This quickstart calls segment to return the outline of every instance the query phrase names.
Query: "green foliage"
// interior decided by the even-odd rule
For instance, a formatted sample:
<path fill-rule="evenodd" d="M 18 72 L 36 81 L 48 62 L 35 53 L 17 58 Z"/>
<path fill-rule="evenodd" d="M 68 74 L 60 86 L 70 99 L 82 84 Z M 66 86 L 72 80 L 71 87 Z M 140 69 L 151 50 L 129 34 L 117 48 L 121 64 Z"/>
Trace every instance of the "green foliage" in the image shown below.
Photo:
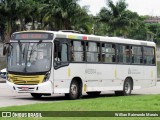
<path fill-rule="evenodd" d="M 116 36 L 120 36 L 127 38 L 143 40 L 152 40 L 158 44 L 160 44 L 160 24 L 158 23 L 146 23 L 146 21 L 145 20 L 150 18 L 150 16 L 140 16 L 135 12 L 133 12 L 127 9 L 127 5 L 125 2 L 125 0 L 120 0 L 116 3 L 114 4 L 112 0 L 106 0 L 106 7 L 102 8 L 100 12 L 97 17 L 99 19 L 96 19 L 95 24 L 96 22 L 95 30 L 95 34 L 99 35 Z"/>
<path fill-rule="evenodd" d="M 148 30 L 149 28 L 150 33 L 154 36 L 154 42 L 157 42 L 155 43 L 160 44 L 160 24 L 158 23 L 148 23 L 147 25 L 146 23 Z"/>
<path fill-rule="evenodd" d="M 139 20 L 137 24 L 137 27 L 135 28 L 130 29 L 128 36 L 128 38 L 142 40 L 146 40 L 147 38 L 147 34 L 149 30 L 147 27 L 147 26 L 144 21 L 146 18 L 143 17 L 145 16 L 141 16 L 140 15 Z"/>
<path fill-rule="evenodd" d="M 26 25 L 29 24 L 31 25 L 31 29 L 54 30 L 58 30 L 73 29 L 81 32 L 87 34 L 93 34 L 106 36 L 117 36 L 129 38 L 134 39 L 138 39 L 142 40 L 153 39 L 158 44 L 160 44 L 160 27 L 159 23 L 150 24 L 145 22 L 145 20 L 150 18 L 150 16 L 140 16 L 135 12 L 133 12 L 127 9 L 127 5 L 125 0 L 120 0 L 114 4 L 112 0 L 106 0 L 106 7 L 102 8 L 97 16 L 93 16 L 88 14 L 88 6 L 81 7 L 78 3 L 79 0 L 11 0 L 3 0 L 0 4 L 0 34 L 2 38 L 2 41 L 8 41 L 10 38 L 10 36 L 13 32 L 26 30 Z"/>
<path fill-rule="evenodd" d="M 19 106 L 5 107 L 0 108 L 0 111 L 15 111 L 13 110 L 20 111 L 61 111 L 102 111 L 159 111 L 160 109 L 160 103 L 159 105 L 160 100 L 160 96 L 158 95 L 141 95 L 123 96 L 119 97 L 110 95 L 106 96 L 102 95 L 101 97 L 97 98 L 84 98 L 80 100 L 72 100 L 59 102 L 45 103 L 40 103 L 36 104 Z M 40 108 L 42 109 L 39 109 Z"/>
<path fill-rule="evenodd" d="M 112 0 L 107 0 L 107 6 L 106 8 L 102 8 L 98 16 L 100 17 L 99 21 L 104 23 L 108 25 L 109 29 L 108 28 L 110 35 L 111 36 L 115 36 L 120 35 L 126 37 L 130 33 L 127 33 L 131 30 L 129 29 L 136 28 L 137 28 L 138 23 L 139 19 L 139 17 L 137 13 L 132 12 L 128 10 L 127 9 L 127 3 L 126 5 L 125 0 L 119 0 L 115 5 Z"/>
<path fill-rule="evenodd" d="M 44 111 L 159 111 L 160 109 L 160 103 L 159 105 L 160 100 L 160 96 L 158 95 L 142 95 L 124 96 L 120 97 L 109 95 L 102 95 L 101 97 L 97 98 L 88 98 L 86 97 L 80 100 L 73 100 L 57 102 L 41 103 L 29 105 L 18 106 L 4 107 L 0 108 L 0 111 L 37 111 L 35 112 Z M 121 120 L 138 120 L 142 119 L 149 120 L 156 120 L 156 117 L 131 117 L 96 117 L 98 118 L 94 117 L 86 117 L 84 118 L 88 120 L 99 119 L 97 120 L 101 119 L 104 120 L 108 118 L 108 119 Z M 69 119 L 74 120 L 75 118 L 67 117 L 66 118 L 62 117 L 56 117 L 56 119 Z M 46 118 L 37 118 L 40 119 L 47 119 L 51 120 L 54 119 L 50 117 Z M 85 119 L 83 118 L 78 118 L 76 117 L 76 119 Z M 51 99 L 48 98 L 50 102 Z M 22 118 L 25 119 L 29 119 L 27 118 Z M 36 119 L 34 118 L 29 118 L 32 119 Z M 47 100 L 46 98 L 45 101 Z"/>
<path fill-rule="evenodd" d="M 10 36 L 13 32 L 26 30 L 25 26 L 29 23 L 31 23 L 31 29 L 37 29 L 35 24 L 38 24 L 38 29 L 56 30 L 69 29 L 74 29 L 80 31 L 84 33 L 91 33 L 91 30 L 92 24 L 90 21 L 90 17 L 87 13 L 88 8 L 86 7 L 80 7 L 80 6 L 77 2 L 79 1 L 77 0 L 27 0 L 13 0 L 15 1 L 7 0 L 3 0 L 0 4 L 0 18 L 1 16 L 0 28 L 5 28 L 0 30 L 0 32 L 3 38 L 3 41 L 8 41 L 10 38 Z"/>

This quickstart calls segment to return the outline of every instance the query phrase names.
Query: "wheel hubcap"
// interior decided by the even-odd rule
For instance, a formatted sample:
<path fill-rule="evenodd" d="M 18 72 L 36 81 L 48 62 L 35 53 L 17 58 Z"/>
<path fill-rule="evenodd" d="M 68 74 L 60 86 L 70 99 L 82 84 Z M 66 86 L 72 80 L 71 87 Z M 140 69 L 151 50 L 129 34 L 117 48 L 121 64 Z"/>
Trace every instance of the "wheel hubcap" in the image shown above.
<path fill-rule="evenodd" d="M 72 84 L 71 89 L 71 93 L 72 95 L 76 95 L 77 93 L 77 86 L 74 84 Z"/>
<path fill-rule="evenodd" d="M 130 84 L 127 82 L 125 85 L 125 92 L 128 93 L 130 92 Z"/>

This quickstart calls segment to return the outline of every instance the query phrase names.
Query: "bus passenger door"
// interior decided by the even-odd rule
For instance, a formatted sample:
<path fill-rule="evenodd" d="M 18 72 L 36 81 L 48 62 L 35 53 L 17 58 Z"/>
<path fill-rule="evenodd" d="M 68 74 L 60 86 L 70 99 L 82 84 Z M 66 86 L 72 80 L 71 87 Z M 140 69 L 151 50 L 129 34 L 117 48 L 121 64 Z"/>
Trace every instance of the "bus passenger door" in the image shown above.
<path fill-rule="evenodd" d="M 53 77 L 54 83 L 54 93 L 64 93 L 69 92 L 70 81 L 68 80 L 70 76 L 69 69 L 69 59 L 68 55 L 69 51 L 68 53 L 69 46 L 67 40 L 63 39 L 57 39 L 56 41 L 55 39 L 54 46 L 53 63 L 54 69 L 54 73 Z"/>

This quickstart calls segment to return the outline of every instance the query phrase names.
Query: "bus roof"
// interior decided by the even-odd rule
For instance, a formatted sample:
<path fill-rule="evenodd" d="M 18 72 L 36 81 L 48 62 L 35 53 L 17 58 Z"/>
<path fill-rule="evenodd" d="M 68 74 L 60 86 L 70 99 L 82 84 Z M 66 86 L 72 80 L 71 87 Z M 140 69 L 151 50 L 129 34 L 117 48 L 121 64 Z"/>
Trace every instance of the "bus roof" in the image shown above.
<path fill-rule="evenodd" d="M 85 40 L 99 41 L 108 42 L 116 43 L 129 44 L 144 45 L 153 46 L 157 45 L 152 41 L 146 41 L 140 40 L 130 39 L 119 37 L 115 37 L 101 36 L 93 35 L 81 34 L 77 33 L 65 32 L 53 32 L 55 33 L 57 37 L 61 37 L 66 38 L 66 37 L 72 39 L 77 39 L 82 40 L 87 37 L 87 39 L 84 39 Z"/>
<path fill-rule="evenodd" d="M 127 44 L 142 45 L 151 46 L 155 46 L 156 44 L 154 42 L 150 41 L 137 40 L 124 38 L 118 37 L 111 37 L 105 36 L 89 35 L 85 34 L 73 33 L 71 30 L 71 32 L 55 31 L 35 30 L 31 30 L 27 31 L 22 31 L 13 33 L 13 34 L 18 33 L 37 32 L 44 32 L 53 33 L 56 38 L 67 38 L 71 39 L 84 40 L 100 41 L 107 42 L 118 43 Z"/>

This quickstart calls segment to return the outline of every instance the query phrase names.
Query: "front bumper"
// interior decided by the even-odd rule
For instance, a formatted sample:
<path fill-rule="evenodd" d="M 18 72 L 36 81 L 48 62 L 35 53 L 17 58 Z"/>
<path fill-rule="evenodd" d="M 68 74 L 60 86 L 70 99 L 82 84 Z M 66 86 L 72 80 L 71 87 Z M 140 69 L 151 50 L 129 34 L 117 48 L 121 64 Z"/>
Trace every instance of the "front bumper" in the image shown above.
<path fill-rule="evenodd" d="M 40 93 L 44 94 L 42 93 L 47 94 L 52 94 L 53 92 L 53 86 L 51 81 L 46 81 L 48 82 L 41 83 L 37 85 L 19 85 L 12 83 L 8 81 L 6 83 L 9 85 L 10 89 L 15 91 L 19 93 Z"/>

